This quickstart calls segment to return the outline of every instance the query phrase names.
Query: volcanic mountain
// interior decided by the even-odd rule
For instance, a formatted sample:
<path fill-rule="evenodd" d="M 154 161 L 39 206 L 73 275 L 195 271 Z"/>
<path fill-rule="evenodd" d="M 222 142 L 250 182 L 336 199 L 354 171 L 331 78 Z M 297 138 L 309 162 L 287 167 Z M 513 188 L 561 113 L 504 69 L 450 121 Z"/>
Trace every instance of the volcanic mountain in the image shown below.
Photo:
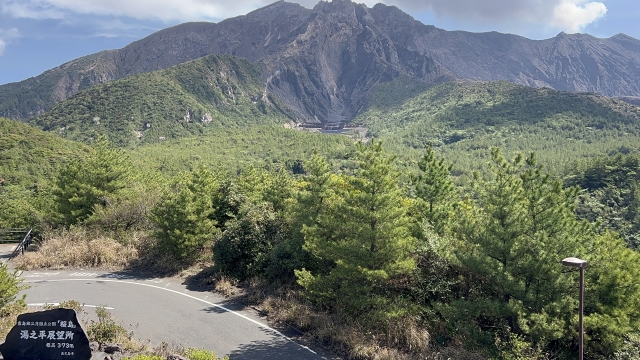
<path fill-rule="evenodd" d="M 603 40 L 586 34 L 564 34 L 545 40 L 533 40 L 510 34 L 448 31 L 420 23 L 396 7 L 378 4 L 371 8 L 345 0 L 335 0 L 331 2 L 320 1 L 312 10 L 296 4 L 280 1 L 245 15 L 214 23 L 187 23 L 159 31 L 122 49 L 105 51 L 71 61 L 33 78 L 0 86 L 0 116 L 25 120 L 47 111 L 56 103 L 96 84 L 169 67 L 211 54 L 228 54 L 247 59 L 260 67 L 266 90 L 291 109 L 290 116 L 299 122 L 332 125 L 348 122 L 369 104 L 371 91 L 377 84 L 391 81 L 400 76 L 407 77 L 418 83 L 434 83 L 458 79 L 477 81 L 505 80 L 523 85 L 628 97 L 640 96 L 640 41 L 622 34 Z"/>

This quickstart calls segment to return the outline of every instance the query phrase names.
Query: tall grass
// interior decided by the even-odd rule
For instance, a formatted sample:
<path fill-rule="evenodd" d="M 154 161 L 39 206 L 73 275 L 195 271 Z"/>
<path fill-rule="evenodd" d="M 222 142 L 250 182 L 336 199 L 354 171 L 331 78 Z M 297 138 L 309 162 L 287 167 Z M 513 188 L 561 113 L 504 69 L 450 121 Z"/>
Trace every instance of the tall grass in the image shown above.
<path fill-rule="evenodd" d="M 132 241 L 124 244 L 104 234 L 93 234 L 83 228 L 71 228 L 73 229 L 53 232 L 45 234 L 42 241 L 36 245 L 36 251 L 27 252 L 13 260 L 16 268 L 27 270 L 39 269 L 88 268 L 98 267 L 113 270 L 123 269 L 131 265 L 134 260 L 138 258 L 139 252 L 138 246 L 143 241 L 134 234 Z"/>

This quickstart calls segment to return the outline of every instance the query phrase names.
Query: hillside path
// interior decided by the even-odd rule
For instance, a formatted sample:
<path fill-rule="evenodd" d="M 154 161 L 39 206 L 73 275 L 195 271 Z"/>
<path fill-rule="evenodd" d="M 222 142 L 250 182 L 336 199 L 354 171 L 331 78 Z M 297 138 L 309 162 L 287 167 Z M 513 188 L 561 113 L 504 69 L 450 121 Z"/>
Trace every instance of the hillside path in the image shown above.
<path fill-rule="evenodd" d="M 30 287 L 22 292 L 27 295 L 27 303 L 34 307 L 40 307 L 46 303 L 58 303 L 68 300 L 75 300 L 85 304 L 85 311 L 92 314 L 92 306 L 107 306 L 117 323 L 134 332 L 134 337 L 155 346 L 161 343 L 214 350 L 218 356 L 230 355 L 232 360 L 267 359 L 307 359 L 312 360 L 325 358 L 269 326 L 256 312 L 237 303 L 227 301 L 217 293 L 191 290 L 177 278 L 148 278 L 130 273 L 104 272 L 88 270 L 61 271 L 26 271 L 19 274 Z"/>

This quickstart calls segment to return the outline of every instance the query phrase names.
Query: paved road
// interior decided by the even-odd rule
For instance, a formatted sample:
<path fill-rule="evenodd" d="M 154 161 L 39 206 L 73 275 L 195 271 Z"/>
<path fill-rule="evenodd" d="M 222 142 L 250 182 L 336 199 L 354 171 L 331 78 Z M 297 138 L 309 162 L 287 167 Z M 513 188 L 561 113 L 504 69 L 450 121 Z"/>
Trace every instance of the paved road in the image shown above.
<path fill-rule="evenodd" d="M 323 357 L 297 343 L 270 327 L 253 311 L 236 304 L 227 302 L 220 296 L 211 292 L 191 291 L 177 279 L 149 279 L 128 274 L 85 271 L 28 271 L 20 275 L 31 288 L 24 291 L 29 304 L 57 303 L 72 299 L 90 306 L 100 305 L 110 307 L 113 317 L 125 327 L 133 331 L 136 338 L 149 341 L 154 346 L 164 341 L 171 344 L 214 350 L 219 356 L 231 355 L 231 359 L 322 359 Z"/>
<path fill-rule="evenodd" d="M 5 244 L 0 244 L 0 262 L 6 262 L 9 258 L 10 256 L 13 252 L 15 248 L 18 244 L 16 243 L 9 243 Z"/>

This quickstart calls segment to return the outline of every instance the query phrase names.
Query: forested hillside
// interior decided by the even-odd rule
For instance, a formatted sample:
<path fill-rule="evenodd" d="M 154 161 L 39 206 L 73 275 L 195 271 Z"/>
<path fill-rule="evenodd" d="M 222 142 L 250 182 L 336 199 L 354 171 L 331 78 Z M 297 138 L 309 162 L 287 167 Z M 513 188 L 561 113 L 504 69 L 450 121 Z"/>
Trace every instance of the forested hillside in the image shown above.
<path fill-rule="evenodd" d="M 271 170 L 283 168 L 295 174 L 303 173 L 303 160 L 308 158 L 314 151 L 318 151 L 334 161 L 336 167 L 348 167 L 355 148 L 353 139 L 346 136 L 304 132 L 287 129 L 281 126 L 266 125 L 243 128 L 224 128 L 216 129 L 215 133 L 207 136 L 195 136 L 169 140 L 165 142 L 147 145 L 135 149 L 131 152 L 141 168 L 157 171 L 166 175 L 173 175 L 196 167 L 201 163 L 230 173 L 239 171 L 250 165 Z"/>
<path fill-rule="evenodd" d="M 562 267 L 560 259 L 572 256 L 587 259 L 586 352 L 588 359 L 635 359 L 640 358 L 640 257 L 638 253 L 640 108 L 612 98 L 523 87 L 507 83 L 448 83 L 429 86 L 404 76 L 376 88 L 374 105 L 359 115 L 356 122 L 369 128 L 364 144 L 354 132 L 330 135 L 283 127 L 288 118 L 276 107 L 276 100 L 262 98 L 263 86 L 250 62 L 217 55 L 157 72 L 124 79 L 81 92 L 35 120 L 50 133 L 10 120 L 0 120 L 1 134 L 0 227 L 33 227 L 44 234 L 37 250 L 56 254 L 38 257 L 37 251 L 16 260 L 24 268 L 112 266 L 167 275 L 200 265 L 205 283 L 230 294 L 233 285 L 244 286 L 243 301 L 259 306 L 276 319 L 304 331 L 309 338 L 350 359 L 375 359 L 381 354 L 393 359 L 453 358 L 458 359 L 573 359 L 576 351 L 577 274 Z M 82 242 L 91 252 L 67 255 L 69 242 Z M 127 248 L 114 257 L 100 251 Z"/>
<path fill-rule="evenodd" d="M 90 149 L 87 145 L 63 139 L 56 134 L 48 133 L 29 125 L 9 119 L 0 118 L 0 205 L 0 228 L 15 227 L 30 227 L 43 221 L 41 210 L 50 206 L 50 192 L 53 180 L 58 172 L 60 164 L 74 161 L 87 155 Z"/>
<path fill-rule="evenodd" d="M 425 145 L 431 143 L 448 159 L 454 163 L 454 173 L 459 174 L 481 167 L 487 160 L 491 146 L 499 146 L 508 154 L 535 152 L 543 163 L 554 170 L 560 171 L 577 159 L 618 152 L 637 151 L 640 143 L 640 107 L 619 100 L 591 94 L 563 92 L 545 88 L 531 88 L 505 82 L 473 83 L 452 82 L 415 90 L 415 84 L 406 80 L 388 83 L 377 88 L 372 107 L 357 116 L 354 122 L 368 127 L 371 135 L 385 140 L 391 150 L 400 154 L 407 154 L 403 158 L 415 159 Z"/>
<path fill-rule="evenodd" d="M 579 216 L 593 222 L 598 222 L 602 228 L 614 230 L 620 234 L 630 246 L 636 249 L 640 246 L 640 156 L 637 151 L 629 154 L 618 154 L 610 156 L 602 156 L 577 162 L 575 167 L 571 170 L 565 180 L 565 184 L 569 186 L 578 186 L 585 190 L 580 196 L 576 211 Z"/>
<path fill-rule="evenodd" d="M 123 79 L 86 90 L 58 104 L 46 113 L 33 119 L 32 123 L 46 130 L 57 132 L 65 138 L 87 142 L 101 134 L 108 134 L 111 140 L 120 146 L 133 146 L 143 143 L 152 143 L 171 138 L 206 133 L 208 128 L 221 127 L 237 127 L 261 124 L 281 124 L 290 121 L 282 111 L 276 100 L 267 96 L 257 67 L 245 60 L 225 55 L 213 55 L 167 69 Z"/>
<path fill-rule="evenodd" d="M 47 183 L 57 171 L 56 165 L 84 154 L 88 151 L 87 146 L 76 142 L 65 140 L 54 134 L 40 130 L 32 126 L 8 119 L 0 118 L 0 186 L 8 186 L 17 185 L 25 187 L 31 187 L 39 183 Z"/>

